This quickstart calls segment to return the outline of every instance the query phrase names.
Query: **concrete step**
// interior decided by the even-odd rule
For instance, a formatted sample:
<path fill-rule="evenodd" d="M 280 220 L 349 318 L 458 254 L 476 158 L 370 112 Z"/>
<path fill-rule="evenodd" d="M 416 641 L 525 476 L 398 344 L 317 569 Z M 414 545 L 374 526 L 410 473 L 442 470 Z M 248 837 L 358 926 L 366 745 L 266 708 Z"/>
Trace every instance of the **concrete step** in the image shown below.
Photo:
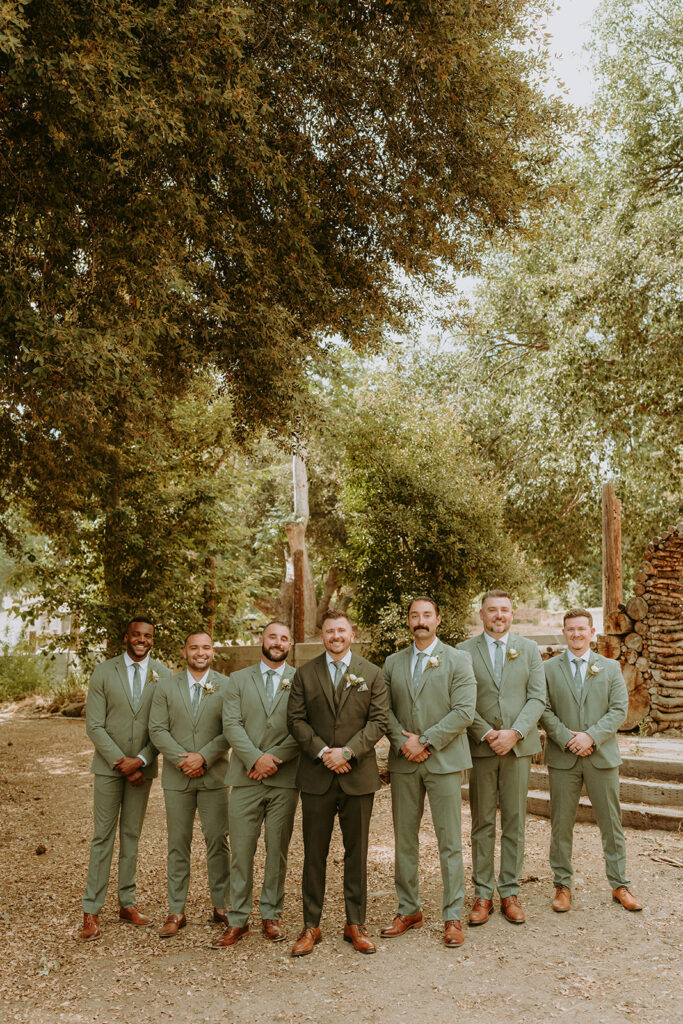
<path fill-rule="evenodd" d="M 633 803 L 622 803 L 622 822 L 625 826 L 642 829 L 656 829 L 670 831 L 683 830 L 683 807 L 670 807 Z M 527 799 L 527 812 L 548 818 L 550 814 L 550 800 L 548 791 L 536 789 L 529 791 Z M 581 796 L 577 816 L 577 821 L 595 822 L 594 812 L 587 796 Z"/>
<path fill-rule="evenodd" d="M 622 767 L 622 774 L 620 780 L 620 798 L 623 803 L 637 804 L 642 803 L 654 806 L 683 808 L 683 782 L 662 782 L 639 778 L 625 777 Z M 549 783 L 547 771 L 544 767 L 532 765 L 530 775 L 530 789 L 548 791 Z"/>
<path fill-rule="evenodd" d="M 657 758 L 622 753 L 622 765 L 619 773 L 630 778 L 643 779 L 657 779 L 666 780 L 683 784 L 683 761 L 671 758 Z"/>

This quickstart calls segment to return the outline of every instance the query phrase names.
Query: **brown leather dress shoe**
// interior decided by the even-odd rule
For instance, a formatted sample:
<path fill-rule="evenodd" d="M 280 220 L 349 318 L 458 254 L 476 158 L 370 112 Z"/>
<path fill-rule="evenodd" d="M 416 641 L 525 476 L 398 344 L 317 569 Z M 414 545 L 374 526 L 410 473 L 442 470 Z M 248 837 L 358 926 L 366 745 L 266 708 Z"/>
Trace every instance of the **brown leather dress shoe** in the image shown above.
<path fill-rule="evenodd" d="M 319 927 L 311 927 L 309 928 L 304 928 L 291 950 L 291 955 L 296 957 L 306 955 L 312 952 L 315 945 L 321 942 L 321 931 Z"/>
<path fill-rule="evenodd" d="M 184 913 L 180 914 L 169 914 L 159 933 L 159 937 L 166 938 L 176 936 L 180 929 L 186 926 L 186 918 Z"/>
<path fill-rule="evenodd" d="M 501 898 L 501 911 L 505 916 L 507 920 L 513 923 L 518 924 L 524 923 L 525 919 L 525 914 L 516 895 L 512 895 L 508 897 Z"/>
<path fill-rule="evenodd" d="M 551 906 L 554 912 L 562 913 L 569 911 L 571 906 L 571 891 L 565 886 L 559 884 L 556 888 L 555 896 L 551 902 Z"/>
<path fill-rule="evenodd" d="M 216 923 L 222 923 L 225 927 L 229 927 L 229 922 L 227 910 L 224 908 L 213 908 L 213 921 Z"/>
<path fill-rule="evenodd" d="M 643 908 L 643 904 L 633 896 L 626 886 L 618 886 L 612 893 L 613 900 L 621 904 L 626 910 L 633 911 L 641 911 Z"/>
<path fill-rule="evenodd" d="M 492 900 L 481 898 L 476 898 L 472 907 L 467 923 L 471 926 L 481 925 L 487 921 L 493 908 L 493 904 Z"/>
<path fill-rule="evenodd" d="M 128 907 L 120 907 L 119 912 L 119 918 L 124 921 L 138 927 L 146 927 L 152 923 L 151 919 L 141 913 L 135 905 Z"/>
<path fill-rule="evenodd" d="M 101 931 L 99 925 L 99 919 L 97 914 L 84 913 L 83 918 L 83 924 L 81 934 L 81 938 L 84 940 L 93 940 L 98 939 L 101 935 Z"/>
<path fill-rule="evenodd" d="M 456 947 L 464 944 L 464 936 L 462 926 L 460 920 L 450 920 L 445 922 L 444 942 L 447 947 Z"/>
<path fill-rule="evenodd" d="M 412 928 L 418 928 L 422 926 L 423 920 L 422 911 L 412 915 L 397 915 L 390 926 L 382 929 L 380 933 L 383 938 L 392 938 L 401 935 L 408 930 Z"/>
<path fill-rule="evenodd" d="M 248 934 L 249 930 L 249 924 L 242 926 L 229 926 L 224 932 L 219 939 L 212 943 L 212 948 L 221 948 L 231 946 L 238 942 L 241 938 Z"/>
<path fill-rule="evenodd" d="M 376 945 L 369 939 L 365 927 L 361 925 L 352 925 L 347 923 L 344 927 L 343 934 L 344 941 L 348 942 L 353 944 L 354 949 L 365 954 L 371 954 L 376 952 Z"/>
<path fill-rule="evenodd" d="M 284 940 L 286 937 L 286 933 L 280 928 L 278 920 L 272 919 L 262 919 L 262 930 L 263 934 L 267 940 L 276 942 Z"/>

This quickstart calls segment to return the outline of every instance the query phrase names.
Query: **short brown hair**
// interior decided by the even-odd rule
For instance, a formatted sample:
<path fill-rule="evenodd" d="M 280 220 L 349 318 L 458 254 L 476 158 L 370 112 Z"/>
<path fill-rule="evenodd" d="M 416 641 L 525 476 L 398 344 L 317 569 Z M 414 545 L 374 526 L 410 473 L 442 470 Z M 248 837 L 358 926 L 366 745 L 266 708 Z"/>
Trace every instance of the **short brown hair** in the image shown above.
<path fill-rule="evenodd" d="M 191 631 L 185 638 L 183 646 L 186 646 L 190 638 L 191 638 L 197 635 L 206 635 L 211 641 L 213 646 L 213 639 L 208 631 L 203 628 L 202 628 Z"/>
<path fill-rule="evenodd" d="M 261 631 L 261 637 L 269 627 L 274 625 L 278 625 L 288 630 L 288 632 L 291 632 L 289 624 L 277 619 L 273 619 L 266 623 L 263 627 Z"/>
<path fill-rule="evenodd" d="M 492 589 L 484 594 L 481 600 L 481 606 L 482 608 L 488 599 L 503 598 L 509 599 L 512 605 L 512 596 L 508 591 L 501 589 Z"/>
<path fill-rule="evenodd" d="M 343 618 L 348 622 L 352 629 L 354 629 L 353 623 L 350 617 L 346 611 L 341 609 L 328 609 L 323 615 L 321 621 L 321 630 L 326 621 Z"/>
<path fill-rule="evenodd" d="M 412 598 L 409 603 L 407 610 L 407 615 L 409 615 L 413 604 L 419 601 L 430 603 L 433 607 L 437 616 L 440 615 L 440 612 L 438 604 L 434 599 L 426 595 L 419 595 Z"/>
<path fill-rule="evenodd" d="M 593 618 L 591 613 L 587 609 L 580 607 L 574 607 L 565 611 L 563 618 L 563 627 L 569 619 L 583 617 L 587 618 L 590 626 L 593 627 Z"/>

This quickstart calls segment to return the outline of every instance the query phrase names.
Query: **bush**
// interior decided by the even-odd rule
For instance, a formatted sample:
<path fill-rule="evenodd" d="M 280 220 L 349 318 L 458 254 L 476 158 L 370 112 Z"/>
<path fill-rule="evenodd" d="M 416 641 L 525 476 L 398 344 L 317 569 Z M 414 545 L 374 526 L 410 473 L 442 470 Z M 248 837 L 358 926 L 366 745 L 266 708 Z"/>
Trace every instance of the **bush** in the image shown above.
<path fill-rule="evenodd" d="M 11 652 L 6 647 L 0 654 L 0 702 L 14 701 L 35 693 L 45 693 L 55 685 L 55 675 L 53 662 L 49 656 L 24 652 L 15 650 Z"/>

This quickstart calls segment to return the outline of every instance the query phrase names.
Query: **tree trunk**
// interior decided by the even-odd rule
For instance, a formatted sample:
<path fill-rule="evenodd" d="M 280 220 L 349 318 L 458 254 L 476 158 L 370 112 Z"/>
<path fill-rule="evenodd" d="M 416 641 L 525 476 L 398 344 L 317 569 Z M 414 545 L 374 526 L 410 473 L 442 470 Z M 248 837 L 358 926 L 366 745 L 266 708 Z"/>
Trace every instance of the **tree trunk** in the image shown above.
<path fill-rule="evenodd" d="M 293 455 L 294 518 L 285 527 L 289 545 L 293 568 L 293 608 L 292 621 L 293 643 L 300 643 L 315 635 L 317 603 L 312 575 L 306 545 L 306 530 L 309 514 L 307 468 L 302 453 Z"/>

